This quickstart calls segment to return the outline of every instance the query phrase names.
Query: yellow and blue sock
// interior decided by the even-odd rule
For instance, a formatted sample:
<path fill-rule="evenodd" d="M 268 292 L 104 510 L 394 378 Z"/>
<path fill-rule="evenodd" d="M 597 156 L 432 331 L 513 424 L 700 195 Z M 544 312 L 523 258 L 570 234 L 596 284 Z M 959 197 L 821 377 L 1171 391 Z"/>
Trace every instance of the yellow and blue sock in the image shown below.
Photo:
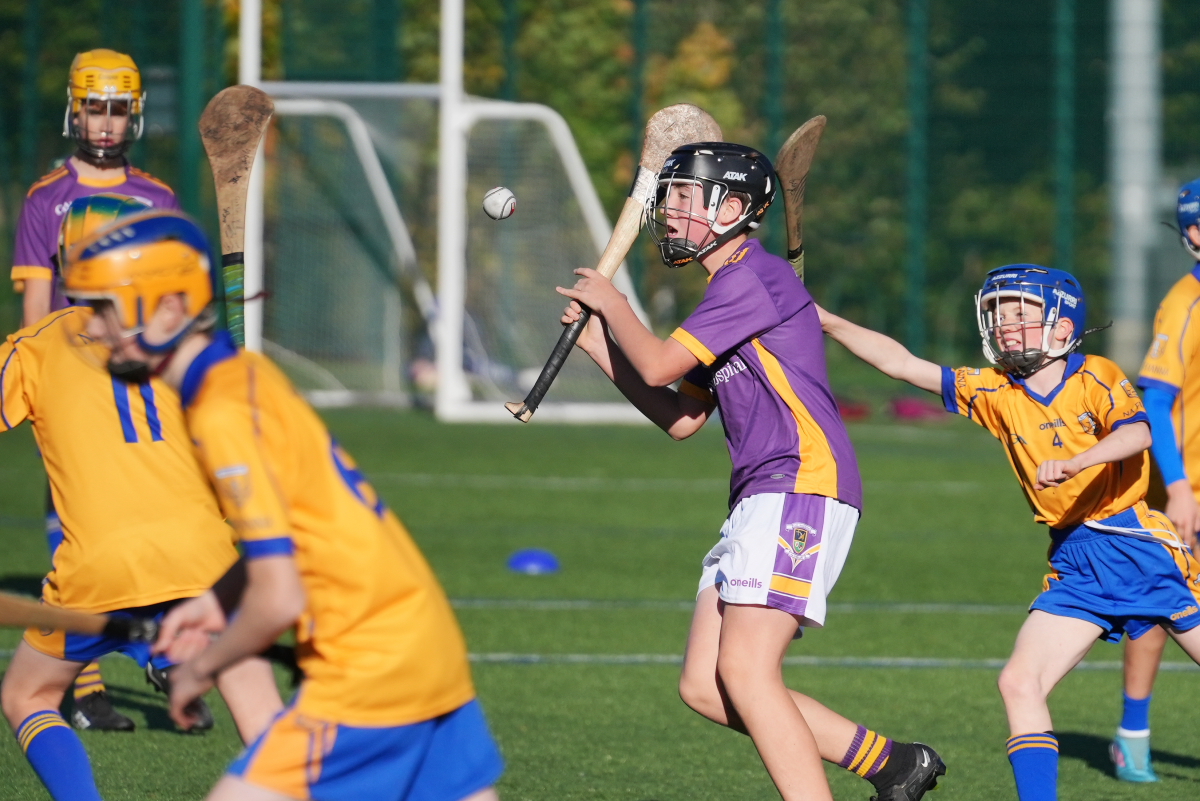
<path fill-rule="evenodd" d="M 1058 753 L 1058 741 L 1052 732 L 1035 732 L 1011 737 L 1007 742 L 1008 755 L 1013 771 L 1020 801 L 1057 801 Z"/>
<path fill-rule="evenodd" d="M 870 779 L 886 765 L 892 750 L 893 741 L 859 725 L 854 738 L 844 758 L 838 765 L 853 772 L 866 779 Z"/>
<path fill-rule="evenodd" d="M 106 688 L 100 672 L 100 665 L 96 662 L 90 662 L 83 670 L 76 679 L 74 686 L 74 698 L 78 700 L 92 693 L 104 691 Z"/>
<path fill-rule="evenodd" d="M 31 714 L 17 727 L 16 737 L 29 762 L 55 801 L 101 801 L 87 754 L 79 738 L 57 711 L 47 710 Z"/>
<path fill-rule="evenodd" d="M 1126 736 L 1149 736 L 1149 712 L 1152 695 L 1142 699 L 1134 699 L 1125 694 L 1123 698 L 1123 714 L 1120 726 Z"/>

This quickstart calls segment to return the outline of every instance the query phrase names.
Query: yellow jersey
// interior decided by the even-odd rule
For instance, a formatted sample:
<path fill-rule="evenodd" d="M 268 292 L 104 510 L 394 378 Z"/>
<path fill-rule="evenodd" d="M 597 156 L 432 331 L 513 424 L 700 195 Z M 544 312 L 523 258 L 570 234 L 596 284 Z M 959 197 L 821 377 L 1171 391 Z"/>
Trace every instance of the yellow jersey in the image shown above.
<path fill-rule="evenodd" d="M 247 559 L 292 554 L 306 591 L 307 609 L 296 625 L 299 663 L 307 675 L 295 702 L 300 713 L 349 725 L 397 726 L 427 720 L 457 708 L 475 698 L 463 637 L 444 591 L 406 530 L 277 367 L 261 355 L 239 351 L 224 331 L 189 365 L 181 390 L 189 428 L 227 517 L 237 532 Z"/>
<path fill-rule="evenodd" d="M 1070 459 L 1089 448 L 1122 425 L 1149 421 L 1136 390 L 1115 363 L 1100 356 L 1075 354 L 1067 356 L 1063 380 L 1048 396 L 1042 397 L 1027 387 L 1025 381 L 996 368 L 943 368 L 943 400 L 948 411 L 963 415 L 987 429 L 1005 445 L 1007 454 L 1037 521 L 1060 529 L 1110 517 L 1135 507 L 1145 513 L 1144 500 L 1149 481 L 1148 454 L 1144 451 L 1119 462 L 1092 466 L 1057 487 L 1034 490 L 1038 466 L 1045 461 Z"/>
<path fill-rule="evenodd" d="M 1176 444 L 1181 455 L 1183 468 L 1196 496 L 1200 497 L 1200 416 L 1200 304 L 1200 266 L 1178 281 L 1163 299 L 1156 313 L 1153 339 L 1139 375 L 1138 385 L 1144 389 L 1155 388 L 1165 389 L 1175 396 L 1170 418 L 1175 430 Z"/>
<path fill-rule="evenodd" d="M 145 385 L 128 385 L 111 377 L 73 343 L 92 312 L 76 307 L 58 311 L 8 337 L 0 348 L 0 431 L 10 430 L 28 418 L 44 462 L 63 535 L 42 593 L 46 603 L 93 613 L 137 607 L 203 594 L 237 558 L 232 529 L 225 523 L 195 456 L 176 392 L 156 379 Z"/>

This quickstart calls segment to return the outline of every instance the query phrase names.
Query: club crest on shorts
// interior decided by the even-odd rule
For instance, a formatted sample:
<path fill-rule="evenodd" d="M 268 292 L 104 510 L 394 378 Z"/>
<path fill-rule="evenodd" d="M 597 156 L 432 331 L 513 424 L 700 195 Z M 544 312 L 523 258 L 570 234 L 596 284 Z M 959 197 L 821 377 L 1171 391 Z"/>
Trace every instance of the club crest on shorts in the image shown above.
<path fill-rule="evenodd" d="M 779 543 L 786 552 L 791 561 L 793 569 L 819 551 L 820 547 L 819 542 L 809 547 L 809 539 L 816 539 L 816 528 L 804 523 L 789 523 L 784 527 L 788 535 L 779 537 Z"/>

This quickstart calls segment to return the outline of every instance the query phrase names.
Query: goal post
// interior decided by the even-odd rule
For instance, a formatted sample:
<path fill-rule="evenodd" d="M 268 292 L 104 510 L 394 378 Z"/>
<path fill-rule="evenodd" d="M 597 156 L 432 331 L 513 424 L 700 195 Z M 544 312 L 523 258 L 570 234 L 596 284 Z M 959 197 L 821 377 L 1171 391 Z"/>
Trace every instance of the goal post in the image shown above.
<path fill-rule="evenodd" d="M 502 402 L 524 396 L 559 335 L 557 320 L 565 301 L 553 288 L 574 281 L 573 268 L 595 265 L 612 231 L 566 120 L 547 106 L 463 97 L 452 111 L 450 128 L 442 131 L 441 87 L 427 84 L 263 82 L 276 104 L 276 116 L 266 145 L 261 225 L 264 271 L 256 277 L 249 265 L 245 283 L 266 289 L 256 345 L 276 359 L 316 405 L 403 404 L 412 400 L 414 383 L 435 375 L 434 404 L 438 418 L 449 421 L 510 421 Z M 583 354 L 574 354 L 539 412 L 539 420 L 636 422 L 644 420 Z M 483 192 L 495 185 L 508 185 L 518 196 L 518 212 L 506 221 L 492 221 L 480 209 Z M 645 320 L 626 269 L 613 280 Z M 447 154 L 447 138 L 457 143 Z"/>

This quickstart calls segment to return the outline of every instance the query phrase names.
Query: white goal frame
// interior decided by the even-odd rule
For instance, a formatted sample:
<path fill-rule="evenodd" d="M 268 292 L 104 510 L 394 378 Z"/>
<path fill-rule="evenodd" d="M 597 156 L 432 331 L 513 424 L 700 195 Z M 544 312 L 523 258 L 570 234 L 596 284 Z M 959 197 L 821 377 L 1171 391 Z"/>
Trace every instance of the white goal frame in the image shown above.
<path fill-rule="evenodd" d="M 438 378 L 434 409 L 440 420 L 459 422 L 506 422 L 512 418 L 501 402 L 473 400 L 463 366 L 466 273 L 467 203 L 466 146 L 472 127 L 481 120 L 506 119 L 533 121 L 542 125 L 557 152 L 599 257 L 613 231 L 566 121 L 549 106 L 463 97 L 448 114 L 440 112 L 440 126 L 456 133 L 449 154 L 442 130 L 439 134 L 438 283 L 436 294 L 420 270 L 410 235 L 377 154 L 367 124 L 352 106 L 335 98 L 421 98 L 443 101 L 444 93 L 438 84 L 302 82 L 261 82 L 260 87 L 273 97 L 276 116 L 320 116 L 335 119 L 343 126 L 365 176 L 369 192 L 387 229 L 397 278 L 408 285 L 436 348 Z M 364 402 L 402 404 L 407 399 L 397 382 L 400 370 L 398 295 L 388 324 L 395 323 L 396 334 L 387 338 L 384 369 L 390 376 L 382 393 L 358 393 L 337 387 L 308 393 L 310 400 L 320 406 L 345 406 Z M 548 402 L 539 406 L 538 419 L 568 422 L 645 422 L 643 415 L 627 403 Z M 263 176 L 259 168 L 248 201 L 246 253 L 263 254 Z M 246 347 L 251 350 L 271 349 L 271 343 L 264 343 L 261 306 L 246 304 Z M 624 263 L 613 281 L 629 299 L 639 317 L 646 320 Z M 245 286 L 257 292 L 264 284 L 262 255 L 246 264 Z"/>

